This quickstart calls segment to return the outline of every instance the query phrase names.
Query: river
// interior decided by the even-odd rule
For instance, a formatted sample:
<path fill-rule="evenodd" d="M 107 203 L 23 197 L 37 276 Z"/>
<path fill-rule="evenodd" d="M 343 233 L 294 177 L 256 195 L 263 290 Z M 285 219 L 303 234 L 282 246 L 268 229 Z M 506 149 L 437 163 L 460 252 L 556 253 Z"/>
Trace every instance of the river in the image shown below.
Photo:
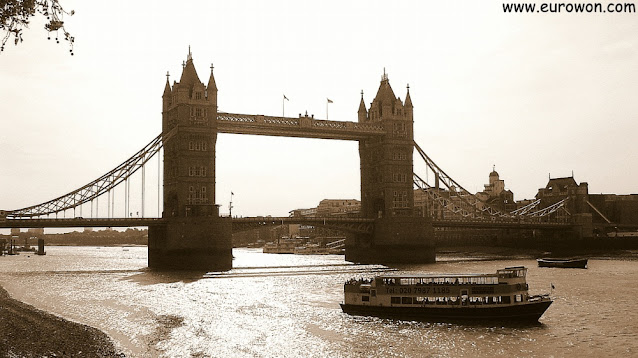
<path fill-rule="evenodd" d="M 638 355 L 638 312 L 636 303 L 638 290 L 638 260 L 590 259 L 588 270 L 539 268 L 532 259 L 466 261 L 459 257 L 427 265 L 407 265 L 392 267 L 400 272 L 428 272 L 435 273 L 492 272 L 502 267 L 523 265 L 529 268 L 528 279 L 531 294 L 551 292 L 556 301 L 541 318 L 538 325 L 524 326 L 508 325 L 429 323 L 349 316 L 341 312 L 339 305 L 343 297 L 343 283 L 351 277 L 369 277 L 388 268 L 375 265 L 353 265 L 339 255 L 314 256 L 263 254 L 260 249 L 234 249 L 234 269 L 224 274 L 164 273 L 147 270 L 147 247 L 54 247 L 47 247 L 47 256 L 22 255 L 0 257 L 0 283 L 14 298 L 70 320 L 90 325 L 108 333 L 128 357 L 515 357 L 614 357 Z"/>

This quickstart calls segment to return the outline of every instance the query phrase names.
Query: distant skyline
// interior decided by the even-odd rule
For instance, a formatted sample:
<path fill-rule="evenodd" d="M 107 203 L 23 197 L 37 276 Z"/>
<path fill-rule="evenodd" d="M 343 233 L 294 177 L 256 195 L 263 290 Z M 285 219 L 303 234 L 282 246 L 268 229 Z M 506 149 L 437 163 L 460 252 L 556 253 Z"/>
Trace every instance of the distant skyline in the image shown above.
<path fill-rule="evenodd" d="M 573 176 L 577 182 L 588 182 L 590 193 L 638 194 L 638 100 L 638 22 L 635 14 L 504 14 L 501 2 L 359 1 L 296 2 L 292 1 L 207 1 L 136 3 L 114 1 L 107 4 L 61 0 L 62 5 L 76 14 L 65 19 L 66 28 L 76 39 L 73 57 L 64 43 L 47 42 L 42 19 L 34 19 L 20 46 L 9 45 L 0 56 L 2 115 L 0 138 L 0 209 L 16 209 L 45 202 L 73 190 L 102 175 L 138 151 L 161 131 L 161 97 L 168 70 L 171 84 L 178 80 L 190 46 L 199 77 L 205 84 L 213 63 L 220 112 L 281 116 L 284 94 L 286 117 L 306 113 L 325 120 L 329 97 L 329 120 L 355 121 L 362 90 L 367 107 L 375 96 L 385 68 L 395 94 L 404 100 L 408 83 L 414 108 L 415 140 L 444 171 L 473 193 L 483 190 L 493 165 L 516 200 L 532 198 L 549 178 Z M 220 134 L 217 143 L 216 201 L 226 214 L 232 190 L 234 216 L 287 215 L 289 210 L 318 206 L 321 199 L 360 199 L 358 142 Z M 157 215 L 156 189 L 148 189 L 147 216 Z M 146 179 L 157 187 L 157 169 L 149 168 Z M 415 153 L 415 172 L 424 167 Z"/>

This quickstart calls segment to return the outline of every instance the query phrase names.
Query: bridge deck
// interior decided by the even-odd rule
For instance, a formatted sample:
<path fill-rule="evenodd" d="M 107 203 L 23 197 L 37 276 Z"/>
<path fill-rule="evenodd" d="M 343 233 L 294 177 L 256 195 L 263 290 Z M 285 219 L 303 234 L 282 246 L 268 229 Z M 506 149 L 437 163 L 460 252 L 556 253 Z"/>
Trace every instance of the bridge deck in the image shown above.
<path fill-rule="evenodd" d="M 161 218 L 82 218 L 60 219 L 39 219 L 12 219 L 0 220 L 0 228 L 64 228 L 87 227 L 141 227 L 160 224 L 164 224 L 165 220 Z"/>
<path fill-rule="evenodd" d="M 166 223 L 166 219 L 160 218 L 87 218 L 53 219 L 33 219 L 8 219 L 0 220 L 0 228 L 58 228 L 81 227 L 135 227 L 155 225 L 160 225 Z M 245 218 L 232 218 L 233 226 L 256 227 L 266 225 L 276 225 L 299 224 L 318 226 L 327 226 L 340 227 L 345 230 L 371 233 L 374 226 L 375 219 L 363 218 L 315 217 L 245 217 Z M 574 224 L 568 223 L 534 222 L 524 221 L 516 221 L 466 220 L 437 220 L 431 222 L 434 227 L 468 228 L 487 229 L 493 228 L 534 229 L 546 229 L 567 230 L 572 228 Z"/>

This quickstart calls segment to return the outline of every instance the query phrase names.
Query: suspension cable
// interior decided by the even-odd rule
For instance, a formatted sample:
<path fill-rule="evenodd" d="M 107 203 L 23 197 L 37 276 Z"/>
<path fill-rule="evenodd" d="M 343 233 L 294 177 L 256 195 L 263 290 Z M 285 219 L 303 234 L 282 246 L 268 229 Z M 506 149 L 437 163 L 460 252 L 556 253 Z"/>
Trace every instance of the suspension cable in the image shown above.
<path fill-rule="evenodd" d="M 112 189 L 140 169 L 152 156 L 156 154 L 163 145 L 161 133 L 142 149 L 114 169 L 91 182 L 74 191 L 44 203 L 8 212 L 6 217 L 15 218 L 26 218 L 62 212 L 95 199 Z M 99 216 L 99 206 L 96 201 L 96 216 Z"/>

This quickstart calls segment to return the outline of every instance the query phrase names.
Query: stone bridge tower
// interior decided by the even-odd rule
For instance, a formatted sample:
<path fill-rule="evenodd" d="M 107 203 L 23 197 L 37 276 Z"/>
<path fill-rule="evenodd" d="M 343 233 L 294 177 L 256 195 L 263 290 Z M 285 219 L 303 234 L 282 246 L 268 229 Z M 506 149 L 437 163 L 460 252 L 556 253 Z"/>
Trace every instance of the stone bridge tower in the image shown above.
<path fill-rule="evenodd" d="M 362 216 L 375 219 L 375 231 L 372 237 L 360 237 L 349 243 L 350 249 L 346 248 L 347 259 L 351 261 L 368 262 L 434 262 L 433 229 L 428 219 L 416 216 L 414 205 L 413 184 L 413 153 L 414 149 L 413 132 L 413 107 L 408 87 L 405 102 L 396 97 L 389 83 L 388 76 L 384 72 L 377 94 L 367 110 L 362 96 L 358 112 L 358 122 L 381 124 L 385 130 L 386 135 L 373 139 L 359 141 L 359 149 L 361 168 L 361 188 Z"/>
<path fill-rule="evenodd" d="M 149 228 L 149 268 L 220 270 L 230 269 L 232 265 L 231 218 L 220 218 L 218 208 L 215 204 L 215 150 L 217 135 L 217 89 L 211 66 L 211 71 L 207 87 L 200 81 L 194 66 L 190 50 L 179 82 L 174 82 L 172 88 L 167 79 L 162 99 L 162 126 L 164 154 L 164 206 L 163 217 L 168 224 Z"/>
<path fill-rule="evenodd" d="M 167 79 L 163 96 L 162 127 L 164 151 L 164 217 L 213 216 L 218 214 L 215 205 L 215 148 L 217 136 L 216 128 L 217 108 L 217 89 L 212 70 L 207 87 L 200 81 L 194 66 L 190 52 L 183 67 L 183 71 L 179 82 L 175 82 L 172 89 Z"/>

